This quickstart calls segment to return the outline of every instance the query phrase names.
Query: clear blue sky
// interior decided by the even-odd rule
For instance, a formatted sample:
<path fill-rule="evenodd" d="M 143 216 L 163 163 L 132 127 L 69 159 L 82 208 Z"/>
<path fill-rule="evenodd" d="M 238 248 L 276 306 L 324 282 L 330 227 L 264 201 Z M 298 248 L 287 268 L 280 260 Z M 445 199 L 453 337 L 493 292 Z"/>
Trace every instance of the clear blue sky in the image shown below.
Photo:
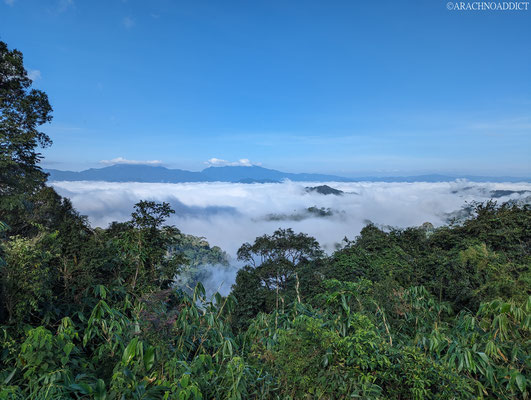
<path fill-rule="evenodd" d="M 216 158 L 235 162 L 240 159 L 287 171 L 336 173 L 345 175 L 425 173 L 429 172 L 529 176 L 531 172 L 531 11 L 449 11 L 444 0 L 404 1 L 325 1 L 255 0 L 251 1 L 87 0 L 0 0 L 0 39 L 24 53 L 26 66 L 35 78 L 35 85 L 48 93 L 54 109 L 54 122 L 46 128 L 55 144 L 45 151 L 45 167 L 76 170 L 106 165 L 100 160 L 124 159 L 141 161 L 158 160 L 168 167 L 201 170 L 208 159 Z"/>

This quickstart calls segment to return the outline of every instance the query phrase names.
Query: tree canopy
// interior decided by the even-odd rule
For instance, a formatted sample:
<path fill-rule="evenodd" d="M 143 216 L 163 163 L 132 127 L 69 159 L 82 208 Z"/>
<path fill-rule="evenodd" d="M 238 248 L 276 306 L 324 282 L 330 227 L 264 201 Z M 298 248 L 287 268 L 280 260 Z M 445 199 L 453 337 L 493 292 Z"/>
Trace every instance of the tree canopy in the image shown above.
<path fill-rule="evenodd" d="M 51 145 L 51 140 L 48 135 L 39 130 L 40 126 L 52 120 L 52 108 L 49 103 L 47 94 L 31 87 L 32 83 L 24 66 L 22 53 L 16 50 L 10 50 L 5 42 L 0 42 L 0 193 L 1 197 L 0 206 L 0 213 L 4 220 L 9 219 L 9 214 L 23 206 L 24 198 L 44 185 L 46 176 L 38 165 L 42 155 L 36 150 L 38 146 L 45 147 Z"/>

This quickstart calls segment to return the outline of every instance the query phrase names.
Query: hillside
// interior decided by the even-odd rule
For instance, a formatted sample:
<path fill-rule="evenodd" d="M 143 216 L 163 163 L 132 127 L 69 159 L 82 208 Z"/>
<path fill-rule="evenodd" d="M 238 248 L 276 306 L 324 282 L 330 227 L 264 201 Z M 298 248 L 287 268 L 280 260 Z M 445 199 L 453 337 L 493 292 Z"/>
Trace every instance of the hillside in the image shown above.
<path fill-rule="evenodd" d="M 227 258 L 222 250 L 163 223 L 172 211 L 167 203 L 139 202 L 127 223 L 113 223 L 106 229 L 94 229 L 49 187 L 39 193 L 26 199 L 35 206 L 11 227 L 0 224 L 4 236 L 0 243 L 1 286 L 0 331 L 0 399 L 102 399 L 235 398 L 266 399 L 288 398 L 305 400 L 310 392 L 321 398 L 338 399 L 353 395 L 369 399 L 510 399 L 527 398 L 529 369 L 531 253 L 531 211 L 528 206 L 476 204 L 469 218 L 459 224 L 435 228 L 429 224 L 405 229 L 383 230 L 369 223 L 354 241 L 347 241 L 329 257 L 313 237 L 284 228 L 241 245 L 237 257 L 244 267 L 239 270 L 230 295 L 207 297 L 202 281 L 227 270 Z"/>

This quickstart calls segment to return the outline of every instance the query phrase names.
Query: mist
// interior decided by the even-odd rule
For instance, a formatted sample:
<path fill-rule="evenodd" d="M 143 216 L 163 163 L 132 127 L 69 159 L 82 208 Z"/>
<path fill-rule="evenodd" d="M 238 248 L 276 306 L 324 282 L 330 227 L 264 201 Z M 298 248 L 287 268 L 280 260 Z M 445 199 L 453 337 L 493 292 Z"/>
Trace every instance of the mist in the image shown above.
<path fill-rule="evenodd" d="M 477 183 L 459 180 L 451 182 L 429 183 L 393 183 L 371 182 L 349 183 L 328 182 L 328 186 L 344 191 L 343 195 L 325 195 L 314 192 L 308 193 L 304 188 L 323 184 L 312 182 L 293 182 L 258 184 L 217 183 L 184 183 L 176 184 L 154 183 L 68 182 L 50 182 L 61 195 L 71 199 L 76 209 L 83 215 L 87 215 L 92 226 L 106 227 L 111 221 L 124 221 L 129 219 L 134 204 L 140 200 L 167 201 L 177 212 L 167 221 L 185 233 L 205 237 L 211 245 L 217 245 L 234 257 L 238 248 L 245 242 L 251 242 L 258 236 L 271 233 L 280 227 L 293 229 L 297 232 L 303 232 L 315 237 L 327 252 L 331 252 L 344 237 L 354 239 L 369 221 L 378 225 L 398 227 L 418 226 L 425 222 L 429 222 L 436 226 L 447 223 L 448 214 L 462 208 L 467 202 L 488 200 L 494 190 L 521 191 L 496 198 L 499 202 L 518 199 L 531 195 L 531 183 Z M 318 208 L 329 208 L 332 214 L 324 217 L 308 213 L 307 209 L 314 206 Z"/>

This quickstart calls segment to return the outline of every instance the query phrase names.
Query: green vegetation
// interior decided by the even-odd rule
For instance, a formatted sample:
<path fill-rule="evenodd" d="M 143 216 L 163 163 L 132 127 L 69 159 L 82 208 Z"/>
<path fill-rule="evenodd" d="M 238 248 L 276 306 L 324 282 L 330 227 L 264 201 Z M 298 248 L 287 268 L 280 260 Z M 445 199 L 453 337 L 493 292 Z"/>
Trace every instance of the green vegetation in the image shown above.
<path fill-rule="evenodd" d="M 175 244 L 169 247 L 169 254 L 181 254 L 187 259 L 187 265 L 183 266 L 178 276 L 175 277 L 175 286 L 182 289 L 190 291 L 190 289 L 196 286 L 198 282 L 204 281 L 208 276 L 209 272 L 206 267 L 213 266 L 220 270 L 224 269 L 226 270 L 230 267 L 228 254 L 217 246 L 211 247 L 204 237 L 200 237 L 179 233 L 175 238 Z"/>
<path fill-rule="evenodd" d="M 237 256 L 247 265 L 239 271 L 231 295 L 207 298 L 200 282 L 189 292 L 176 288 L 175 280 L 198 281 L 203 263 L 227 265 L 226 254 L 199 238 L 181 234 L 177 228 L 163 224 L 173 211 L 168 204 L 143 201 L 136 205 L 129 221 L 95 229 L 51 188 L 46 186 L 35 147 L 50 142 L 36 127 L 50 120 L 50 107 L 43 92 L 31 91 L 21 54 L 0 43 L 1 174 L 0 199 L 0 399 L 440 399 L 524 399 L 529 398 L 531 298 L 531 210 L 527 205 L 474 204 L 471 218 L 436 229 L 427 224 L 417 228 L 383 230 L 370 224 L 331 256 L 325 255 L 314 238 L 285 228 L 242 245 Z"/>

